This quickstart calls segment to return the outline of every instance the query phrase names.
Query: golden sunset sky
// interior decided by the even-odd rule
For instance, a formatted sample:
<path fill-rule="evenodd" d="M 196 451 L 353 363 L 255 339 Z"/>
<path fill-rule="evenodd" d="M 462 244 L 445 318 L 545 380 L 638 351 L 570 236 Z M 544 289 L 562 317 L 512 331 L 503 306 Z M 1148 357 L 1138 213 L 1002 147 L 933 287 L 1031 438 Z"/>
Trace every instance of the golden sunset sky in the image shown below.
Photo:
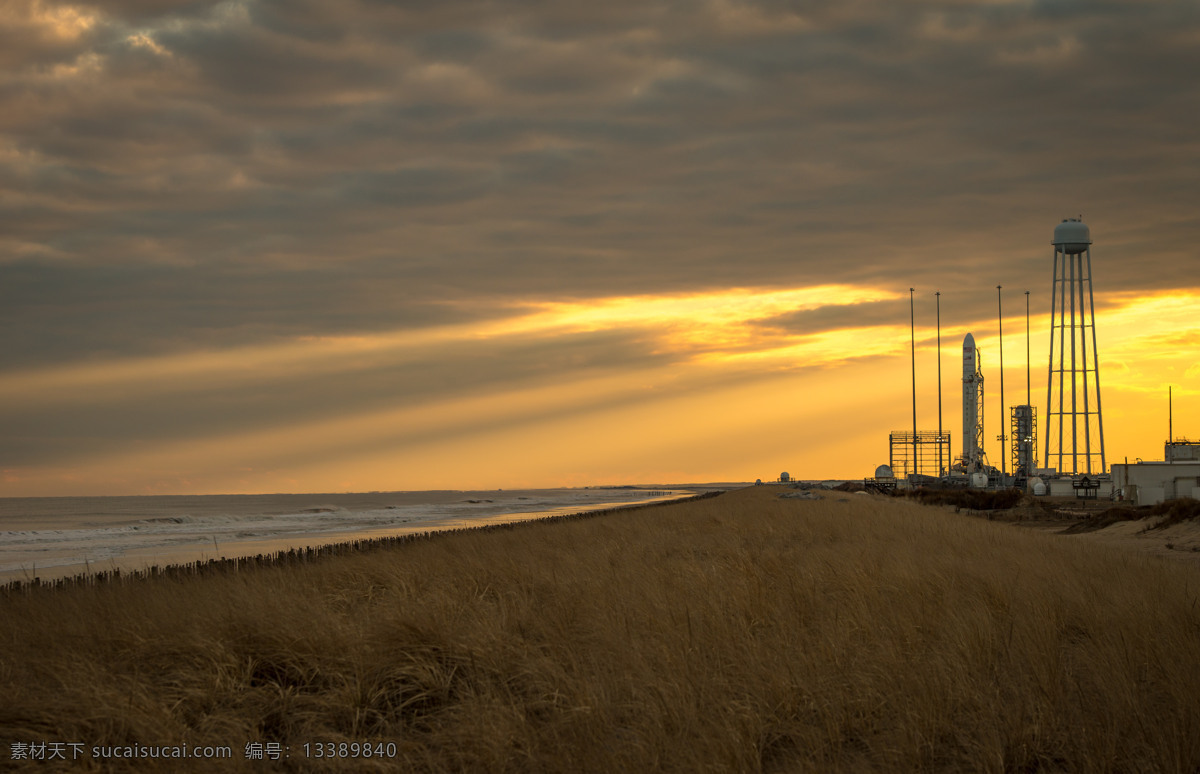
<path fill-rule="evenodd" d="M 888 459 L 888 431 L 911 429 L 909 287 L 915 288 L 918 428 L 937 430 L 935 291 L 941 291 L 943 425 L 961 451 L 961 339 L 970 331 L 982 349 L 989 458 L 1000 464 L 999 426 L 1009 406 L 1026 401 L 1025 295 L 1030 292 L 1032 402 L 1045 417 L 1053 227 L 1080 214 L 1090 227 L 1108 463 L 1160 458 L 1167 433 L 1167 389 L 1173 386 L 1175 435 L 1200 438 L 1197 244 L 1200 240 L 1200 6 L 1192 2 L 940 1 L 497 3 L 119 1 L 87 4 L 14 0 L 0 8 L 0 496 L 504 488 L 774 479 L 784 469 L 800 479 L 863 478 Z M 1001 405 L 996 285 L 1004 286 L 1004 401 Z"/>

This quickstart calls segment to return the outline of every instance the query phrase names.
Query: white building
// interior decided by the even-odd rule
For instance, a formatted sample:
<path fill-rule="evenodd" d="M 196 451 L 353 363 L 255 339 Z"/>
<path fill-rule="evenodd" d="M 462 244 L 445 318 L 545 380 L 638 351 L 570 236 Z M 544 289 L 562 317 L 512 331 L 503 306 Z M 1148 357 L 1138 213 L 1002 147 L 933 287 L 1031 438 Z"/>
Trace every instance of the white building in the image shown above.
<path fill-rule="evenodd" d="M 1113 464 L 1111 468 L 1114 488 L 1123 493 L 1124 499 L 1138 505 L 1153 505 L 1170 499 L 1183 498 L 1200 499 L 1200 443 L 1184 441 L 1167 442 L 1163 461 L 1142 462 L 1122 464 Z"/>

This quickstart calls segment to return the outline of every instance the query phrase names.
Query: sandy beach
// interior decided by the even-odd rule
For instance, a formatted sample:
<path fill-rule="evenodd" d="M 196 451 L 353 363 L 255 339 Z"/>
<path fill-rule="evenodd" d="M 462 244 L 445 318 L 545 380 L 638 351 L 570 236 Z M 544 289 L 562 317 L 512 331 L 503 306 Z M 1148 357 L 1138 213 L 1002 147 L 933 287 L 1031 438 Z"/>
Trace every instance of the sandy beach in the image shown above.
<path fill-rule="evenodd" d="M 1193 522 L 1172 525 L 1161 529 L 1152 529 L 1159 520 L 1154 518 L 1147 518 L 1113 524 L 1101 529 L 1066 533 L 1067 528 L 1060 522 L 1032 522 L 1020 526 L 1041 530 L 1067 540 L 1096 543 L 1174 561 L 1181 561 L 1200 565 L 1200 525 Z"/>
<path fill-rule="evenodd" d="M 1094 543 L 1154 557 L 1200 565 L 1200 521 L 1189 519 L 1163 525 L 1164 515 L 1143 515 L 1139 518 L 1114 519 L 1105 515 L 1124 505 L 1107 501 L 1081 501 L 1070 498 L 1027 498 L 1023 504 L 1009 510 L 976 514 L 1018 528 L 1040 531 L 1064 540 Z M 1130 509 L 1129 516 L 1137 516 L 1138 512 Z"/>

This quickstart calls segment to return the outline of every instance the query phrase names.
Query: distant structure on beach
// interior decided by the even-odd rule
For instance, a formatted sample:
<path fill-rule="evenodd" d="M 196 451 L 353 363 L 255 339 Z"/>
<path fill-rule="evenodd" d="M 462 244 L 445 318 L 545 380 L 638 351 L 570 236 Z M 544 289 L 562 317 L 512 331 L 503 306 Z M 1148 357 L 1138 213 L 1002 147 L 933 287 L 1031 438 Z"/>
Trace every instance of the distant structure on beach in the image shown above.
<path fill-rule="evenodd" d="M 917 431 L 917 397 L 914 289 L 910 287 L 910 343 L 913 378 L 912 431 L 893 431 L 889 437 L 889 465 L 878 468 L 872 486 L 887 480 L 914 486 L 990 488 L 1022 487 L 1035 493 L 1092 498 L 1113 492 L 1113 477 L 1109 475 L 1104 440 L 1092 280 L 1090 228 L 1080 218 L 1063 218 L 1053 234 L 1053 273 L 1047 397 L 1042 436 L 1038 437 L 1039 412 L 1031 401 L 1029 294 L 1026 290 L 1026 394 L 1024 403 L 1005 407 L 1002 285 L 996 285 L 999 344 L 1001 427 L 996 439 L 1001 442 L 999 470 L 988 462 L 984 447 L 984 382 L 980 353 L 972 333 L 967 333 L 963 341 L 962 402 L 962 452 L 947 469 L 942 462 L 948 458 L 950 436 L 941 429 L 941 346 L 940 291 L 938 297 L 938 432 Z M 1149 473 L 1126 465 L 1121 473 L 1133 491 L 1139 484 L 1146 497 L 1156 496 L 1157 486 L 1149 481 L 1160 472 Z M 1184 444 L 1168 441 L 1172 454 L 1193 454 Z M 1045 438 L 1043 466 L 1037 467 L 1040 439 Z M 1011 476 L 1005 467 L 1011 461 Z M 1200 493 L 1200 477 L 1195 490 Z"/>
<path fill-rule="evenodd" d="M 1066 218 L 1055 229 L 1052 243 L 1054 263 L 1052 292 L 1050 350 L 1048 373 L 1044 468 L 1053 468 L 1060 474 L 1105 474 L 1106 468 L 1094 308 L 1090 247 L 1092 243 L 1088 226 L 1079 218 Z"/>

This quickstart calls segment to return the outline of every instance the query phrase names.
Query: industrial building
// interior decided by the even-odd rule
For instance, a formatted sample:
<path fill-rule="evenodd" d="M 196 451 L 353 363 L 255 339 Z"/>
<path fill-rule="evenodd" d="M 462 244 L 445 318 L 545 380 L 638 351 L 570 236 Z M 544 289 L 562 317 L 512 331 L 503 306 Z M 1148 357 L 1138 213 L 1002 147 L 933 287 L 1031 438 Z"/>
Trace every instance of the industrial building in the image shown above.
<path fill-rule="evenodd" d="M 1165 443 L 1163 461 L 1156 461 L 1112 464 L 1112 477 L 1117 497 L 1138 505 L 1154 505 L 1171 499 L 1187 497 L 1200 500 L 1200 442 L 1177 440 Z"/>

